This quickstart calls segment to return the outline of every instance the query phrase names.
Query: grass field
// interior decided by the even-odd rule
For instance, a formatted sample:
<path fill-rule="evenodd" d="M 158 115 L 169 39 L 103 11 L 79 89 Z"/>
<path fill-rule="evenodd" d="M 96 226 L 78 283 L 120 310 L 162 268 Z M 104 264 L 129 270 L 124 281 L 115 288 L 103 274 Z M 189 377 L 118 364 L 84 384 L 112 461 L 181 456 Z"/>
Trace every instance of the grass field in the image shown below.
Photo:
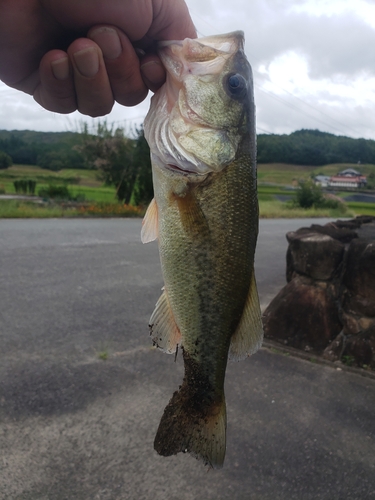
<path fill-rule="evenodd" d="M 343 206 L 343 209 L 330 209 L 324 208 L 320 209 L 310 208 L 312 209 L 295 208 L 291 208 L 284 202 L 276 200 L 266 201 L 260 197 L 259 204 L 259 208 L 260 218 L 317 218 L 321 217 L 336 218 L 348 218 L 356 216 L 356 212 Z M 375 209 L 374 214 L 375 216 Z"/>
<path fill-rule="evenodd" d="M 103 183 L 97 179 L 97 172 L 93 170 L 75 169 L 64 169 L 58 172 L 54 172 L 49 170 L 43 169 L 37 166 L 27 165 L 14 165 L 5 170 L 0 170 L 0 182 L 5 181 L 13 182 L 13 180 L 23 178 L 32 178 L 40 182 L 63 182 L 70 178 L 78 180 L 79 184 L 94 187 L 100 187 Z"/>
<path fill-rule="evenodd" d="M 105 202 L 112 203 L 116 201 L 115 195 L 116 191 L 114 187 L 105 186 L 102 181 L 97 179 L 97 172 L 92 170 L 84 170 L 64 169 L 58 172 L 49 171 L 36 166 L 22 165 L 15 165 L 5 170 L 0 171 L 0 190 L 4 191 L 8 194 L 14 194 L 16 191 L 13 182 L 19 179 L 32 179 L 37 180 L 36 195 L 40 189 L 45 188 L 50 184 L 65 184 L 73 196 L 83 195 L 87 201 Z"/>
<path fill-rule="evenodd" d="M 369 203 L 351 202 L 347 202 L 347 205 L 349 209 L 350 210 L 356 215 L 368 215 L 375 216 L 375 204 Z"/>
<path fill-rule="evenodd" d="M 266 183 L 288 186 L 297 185 L 299 180 L 306 180 L 311 177 L 321 174 L 330 176 L 336 174 L 341 171 L 348 168 L 353 168 L 368 176 L 372 175 L 375 176 L 375 165 L 361 164 L 362 165 L 352 164 L 331 164 L 323 166 L 292 165 L 277 163 L 273 163 L 271 164 L 258 164 L 258 181 L 259 185 Z"/>
<path fill-rule="evenodd" d="M 79 208 L 64 204 L 49 203 L 39 204 L 16 200 L 0 200 L 0 218 L 32 217 L 93 216 L 141 216 L 144 211 L 124 206 L 116 202 L 115 188 L 106 186 L 98 179 L 96 171 L 67 169 L 55 172 L 28 165 L 15 165 L 5 170 L 0 170 L 0 191 L 9 194 L 15 193 L 13 182 L 20 179 L 33 179 L 37 181 L 36 194 L 42 188 L 52 184 L 63 184 L 67 186 L 72 196 L 86 201 Z M 277 199 L 278 196 L 291 197 L 293 192 L 292 186 L 296 186 L 301 179 L 307 179 L 313 175 L 321 173 L 329 175 L 349 167 L 358 168 L 358 165 L 341 164 L 330 165 L 319 167 L 279 164 L 259 164 L 258 169 L 258 193 L 261 217 L 268 218 L 341 217 L 351 217 L 357 215 L 375 215 L 375 204 L 351 202 L 346 203 L 346 211 L 323 209 L 317 210 L 313 209 L 307 210 L 303 209 L 289 208 L 285 202 Z M 361 171 L 367 175 L 375 171 L 375 165 L 360 165 Z"/>
<path fill-rule="evenodd" d="M 272 163 L 274 164 L 258 164 L 257 170 L 258 184 L 262 185 L 266 183 L 275 184 L 282 186 L 288 186 L 297 185 L 299 179 L 307 179 L 311 174 L 314 167 L 282 164 Z"/>

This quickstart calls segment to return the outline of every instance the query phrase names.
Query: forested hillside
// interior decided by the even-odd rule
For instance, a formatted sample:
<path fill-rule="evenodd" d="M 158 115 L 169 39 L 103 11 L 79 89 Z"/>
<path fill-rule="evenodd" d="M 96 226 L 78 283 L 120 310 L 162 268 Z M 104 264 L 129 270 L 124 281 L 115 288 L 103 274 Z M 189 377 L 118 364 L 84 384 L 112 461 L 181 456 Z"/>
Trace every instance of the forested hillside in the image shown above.
<path fill-rule="evenodd" d="M 82 158 L 74 148 L 81 140 L 81 134 L 69 132 L 58 133 L 29 131 L 10 131 L 0 130 L 0 152 L 2 151 L 10 156 L 14 164 L 37 165 L 41 167 L 57 171 L 63 168 L 84 168 Z"/>
<path fill-rule="evenodd" d="M 356 139 L 313 130 L 300 130 L 287 135 L 270 135 L 262 134 L 258 135 L 258 163 L 282 163 L 317 166 L 335 163 L 358 163 L 375 164 L 375 140 Z M 0 131 L 0 150 L 10 156 L 15 164 L 36 164 L 42 167 L 57 170 L 64 168 L 88 168 L 86 163 L 75 147 L 81 143 L 83 134 L 70 132 L 56 133 L 47 133 L 31 131 Z"/>
<path fill-rule="evenodd" d="M 318 166 L 336 163 L 358 163 L 375 164 L 375 140 L 355 139 L 343 136 L 338 136 L 316 130 L 305 130 L 303 129 L 292 133 L 288 135 L 258 135 L 258 163 L 285 163 L 299 165 L 305 165 Z"/>

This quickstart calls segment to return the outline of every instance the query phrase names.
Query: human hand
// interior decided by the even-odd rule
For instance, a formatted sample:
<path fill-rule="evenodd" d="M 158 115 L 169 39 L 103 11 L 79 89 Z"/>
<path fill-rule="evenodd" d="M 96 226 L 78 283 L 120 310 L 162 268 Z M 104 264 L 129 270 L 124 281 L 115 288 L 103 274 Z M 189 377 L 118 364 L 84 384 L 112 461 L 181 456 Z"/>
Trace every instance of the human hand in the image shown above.
<path fill-rule="evenodd" d="M 115 101 L 126 106 L 136 105 L 146 97 L 149 88 L 154 91 L 161 86 L 165 79 L 165 71 L 155 51 L 155 43 L 160 40 L 195 38 L 196 32 L 184 0 L 74 0 L 0 0 L 0 78 L 7 85 L 33 95 L 35 100 L 47 110 L 68 114 L 78 109 L 81 113 L 92 116 L 101 116 L 110 112 Z"/>

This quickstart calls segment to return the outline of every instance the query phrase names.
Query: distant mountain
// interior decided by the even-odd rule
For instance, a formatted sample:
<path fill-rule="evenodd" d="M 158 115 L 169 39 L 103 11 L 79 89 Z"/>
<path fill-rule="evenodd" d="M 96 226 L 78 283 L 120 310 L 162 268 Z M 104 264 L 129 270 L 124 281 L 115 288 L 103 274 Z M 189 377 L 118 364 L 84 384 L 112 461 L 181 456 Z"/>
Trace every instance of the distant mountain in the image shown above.
<path fill-rule="evenodd" d="M 338 136 L 317 130 L 302 129 L 288 135 L 266 134 L 260 134 L 257 139 L 258 147 L 258 163 L 286 163 L 290 164 L 320 166 L 335 163 L 350 163 L 375 164 L 375 140 L 355 139 L 343 136 Z M 14 163 L 33 164 L 42 163 L 47 154 L 54 157 L 64 155 L 66 161 L 73 162 L 72 168 L 76 168 L 80 160 L 74 149 L 75 145 L 79 143 L 82 134 L 71 132 L 39 132 L 27 130 L 20 131 L 16 130 L 10 131 L 0 130 L 0 149 L 11 156 Z"/>
<path fill-rule="evenodd" d="M 80 142 L 81 135 L 79 133 L 67 132 L 39 132 L 27 130 L 20 131 L 16 130 L 10 131 L 0 130 L 0 150 L 8 154 L 12 159 L 14 164 L 27 164 L 43 166 L 51 166 L 51 170 L 57 170 L 64 167 L 79 168 L 83 168 L 82 160 L 77 152 L 75 151 L 74 146 Z M 51 158 L 55 160 L 51 162 Z"/>
<path fill-rule="evenodd" d="M 355 139 L 343 136 L 338 136 L 317 130 L 309 130 L 303 129 L 287 135 L 262 134 L 258 135 L 258 163 L 276 163 L 274 162 L 302 165 L 312 165 L 317 166 L 335 163 L 360 163 L 375 164 L 375 140 Z"/>
<path fill-rule="evenodd" d="M 78 140 L 80 134 L 72 132 L 43 132 L 27 130 L 14 130 L 10 131 L 4 130 L 0 130 L 0 143 L 5 140 L 9 140 L 13 137 L 25 142 L 29 144 L 33 143 L 46 144 L 54 144 L 58 143 L 62 141 L 64 142 L 76 139 Z"/>

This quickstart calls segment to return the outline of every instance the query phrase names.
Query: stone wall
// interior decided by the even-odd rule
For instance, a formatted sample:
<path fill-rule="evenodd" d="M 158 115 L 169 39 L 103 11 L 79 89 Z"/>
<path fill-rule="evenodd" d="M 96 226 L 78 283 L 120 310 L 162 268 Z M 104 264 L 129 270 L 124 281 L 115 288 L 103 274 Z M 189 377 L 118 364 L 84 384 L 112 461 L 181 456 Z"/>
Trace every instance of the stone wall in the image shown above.
<path fill-rule="evenodd" d="M 361 216 L 349 221 L 336 221 L 323 226 L 317 225 L 287 233 L 288 247 L 286 259 L 286 272 L 287 284 L 272 301 L 264 313 L 263 318 L 265 337 L 299 349 L 322 354 L 324 358 L 333 361 L 342 360 L 348 364 L 375 369 L 375 217 Z"/>

